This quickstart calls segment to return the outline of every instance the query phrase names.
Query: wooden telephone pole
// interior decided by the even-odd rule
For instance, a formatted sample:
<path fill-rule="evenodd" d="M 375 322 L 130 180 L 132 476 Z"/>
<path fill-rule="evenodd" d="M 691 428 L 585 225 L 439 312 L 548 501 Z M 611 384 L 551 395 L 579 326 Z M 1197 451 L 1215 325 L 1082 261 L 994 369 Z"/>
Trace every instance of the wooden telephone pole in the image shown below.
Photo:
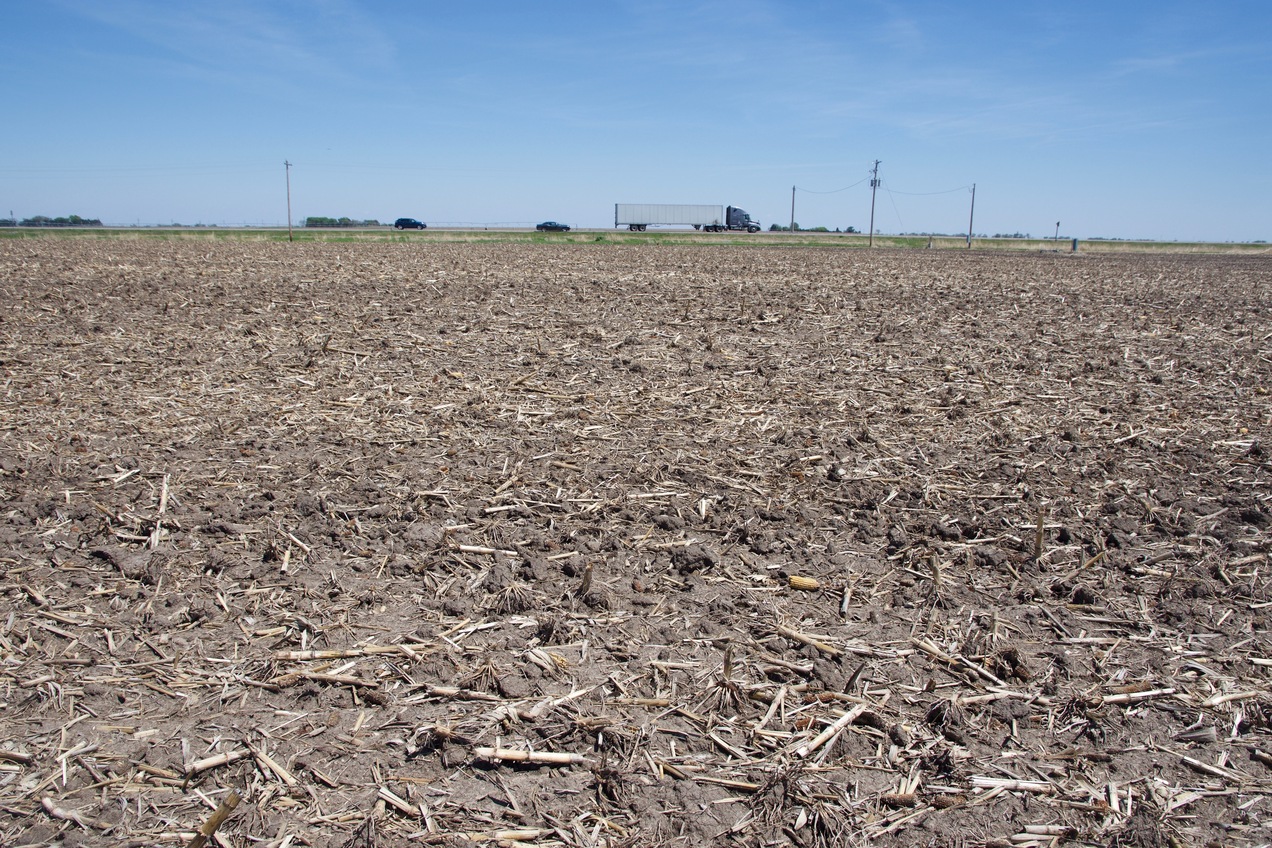
<path fill-rule="evenodd" d="M 875 197 L 879 181 L 877 176 L 880 160 L 875 160 L 873 169 L 871 182 L 872 194 L 869 237 L 868 246 L 873 247 L 875 205 Z"/>
<path fill-rule="evenodd" d="M 972 244 L 975 197 L 976 185 L 973 182 L 971 189 L 971 208 L 969 214 L 969 225 L 967 239 L 967 248 L 970 249 Z"/>
<path fill-rule="evenodd" d="M 285 159 L 286 184 L 287 188 L 287 213 L 289 237 L 289 242 L 293 242 L 292 219 L 290 199 L 290 171 L 291 163 Z"/>

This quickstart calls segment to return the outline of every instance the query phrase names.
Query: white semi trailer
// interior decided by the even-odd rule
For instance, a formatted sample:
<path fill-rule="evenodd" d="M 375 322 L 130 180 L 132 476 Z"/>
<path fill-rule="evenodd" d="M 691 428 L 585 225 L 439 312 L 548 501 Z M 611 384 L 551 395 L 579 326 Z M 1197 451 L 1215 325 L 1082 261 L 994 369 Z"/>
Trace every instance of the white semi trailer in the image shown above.
<path fill-rule="evenodd" d="M 620 204 L 615 204 L 615 227 L 627 226 L 630 231 L 644 231 L 650 226 L 688 226 L 709 232 L 719 232 L 727 230 L 744 230 L 753 234 L 761 229 L 760 223 L 751 219 L 748 213 L 738 207 L 713 205 L 677 204 Z"/>

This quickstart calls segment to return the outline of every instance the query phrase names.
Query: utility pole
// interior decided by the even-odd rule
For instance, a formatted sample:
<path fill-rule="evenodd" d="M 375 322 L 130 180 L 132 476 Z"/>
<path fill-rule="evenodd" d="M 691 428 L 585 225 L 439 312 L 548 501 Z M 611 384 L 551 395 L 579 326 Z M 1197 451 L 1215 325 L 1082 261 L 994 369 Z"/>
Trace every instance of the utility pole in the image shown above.
<path fill-rule="evenodd" d="M 871 186 L 872 190 L 872 196 L 868 247 L 873 247 L 874 224 L 875 202 L 875 197 L 879 181 L 877 176 L 880 160 L 875 160 L 872 172 Z"/>
<path fill-rule="evenodd" d="M 791 216 L 789 232 L 794 232 L 795 212 L 795 198 L 796 186 L 792 186 Z"/>
<path fill-rule="evenodd" d="M 291 163 L 285 160 L 285 167 L 287 191 L 287 213 L 289 237 L 289 242 L 293 242 L 291 205 L 290 202 L 290 171 Z"/>
<path fill-rule="evenodd" d="M 1056 228 L 1055 235 L 1053 241 L 1054 243 L 1058 243 L 1058 234 L 1060 226 L 1060 222 L 1058 220 L 1056 223 Z"/>
<path fill-rule="evenodd" d="M 976 185 L 973 182 L 971 189 L 971 210 L 969 214 L 969 223 L 967 239 L 967 248 L 970 249 L 972 244 L 975 198 Z"/>

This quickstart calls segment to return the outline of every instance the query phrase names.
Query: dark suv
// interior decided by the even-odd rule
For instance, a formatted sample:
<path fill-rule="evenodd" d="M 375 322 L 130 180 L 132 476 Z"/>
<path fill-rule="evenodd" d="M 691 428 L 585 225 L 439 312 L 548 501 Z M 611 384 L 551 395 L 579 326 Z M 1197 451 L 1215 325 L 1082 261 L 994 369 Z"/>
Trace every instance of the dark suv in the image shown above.
<path fill-rule="evenodd" d="M 426 229 L 428 225 L 413 218 L 399 218 L 394 223 L 394 228 L 399 230 L 410 229 Z"/>

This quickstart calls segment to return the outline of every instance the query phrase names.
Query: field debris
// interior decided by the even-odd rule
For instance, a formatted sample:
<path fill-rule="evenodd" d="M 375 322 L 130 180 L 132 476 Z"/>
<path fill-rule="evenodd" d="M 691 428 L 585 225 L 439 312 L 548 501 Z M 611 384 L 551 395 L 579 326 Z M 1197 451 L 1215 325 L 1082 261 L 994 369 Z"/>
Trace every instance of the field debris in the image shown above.
<path fill-rule="evenodd" d="M 276 243 L 238 239 L 45 238 L 0 241 L 0 844 L 290 846 L 488 845 L 563 846 L 1266 845 L 1272 818 L 1272 303 L 1268 257 L 902 252 L 691 245 Z"/>

